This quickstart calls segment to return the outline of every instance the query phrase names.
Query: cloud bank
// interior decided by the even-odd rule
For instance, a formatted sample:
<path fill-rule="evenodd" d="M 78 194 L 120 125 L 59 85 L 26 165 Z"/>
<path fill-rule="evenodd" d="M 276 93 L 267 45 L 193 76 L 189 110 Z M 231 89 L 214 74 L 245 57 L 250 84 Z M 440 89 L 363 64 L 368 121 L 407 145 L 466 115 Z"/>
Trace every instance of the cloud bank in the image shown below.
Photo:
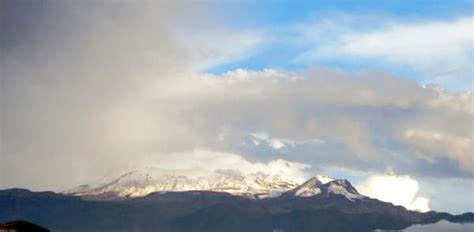
<path fill-rule="evenodd" d="M 429 205 L 430 200 L 427 198 L 418 196 L 419 186 L 417 181 L 408 176 L 384 175 L 374 175 L 365 180 L 366 181 L 356 188 L 364 195 L 384 201 L 393 203 L 395 205 L 400 205 L 410 210 L 417 210 L 422 212 L 426 212 L 430 210 Z"/>
<path fill-rule="evenodd" d="M 472 118 L 471 107 L 468 103 L 472 97 L 472 93 L 451 94 L 434 87 L 423 87 L 414 82 L 381 73 L 365 73 L 351 74 L 336 70 L 315 69 L 300 73 L 293 73 L 267 69 L 260 71 L 237 70 L 218 76 L 207 75 L 203 77 L 208 96 L 201 105 L 207 108 L 201 108 L 195 112 L 199 119 L 212 119 L 226 129 L 217 146 L 225 146 L 225 139 L 243 154 L 249 152 L 252 158 L 268 158 L 258 152 L 295 159 L 310 160 L 314 163 L 364 169 L 382 170 L 391 167 L 400 171 L 419 170 L 419 175 L 431 175 L 435 164 L 447 159 L 452 160 L 456 167 L 447 167 L 438 175 L 455 176 L 472 176 L 472 159 L 470 151 L 473 145 L 471 129 L 462 125 L 470 125 Z M 208 112 L 219 112 L 218 118 Z M 450 103 L 439 103 L 448 99 Z M 259 151 L 252 153 L 252 149 Z"/>

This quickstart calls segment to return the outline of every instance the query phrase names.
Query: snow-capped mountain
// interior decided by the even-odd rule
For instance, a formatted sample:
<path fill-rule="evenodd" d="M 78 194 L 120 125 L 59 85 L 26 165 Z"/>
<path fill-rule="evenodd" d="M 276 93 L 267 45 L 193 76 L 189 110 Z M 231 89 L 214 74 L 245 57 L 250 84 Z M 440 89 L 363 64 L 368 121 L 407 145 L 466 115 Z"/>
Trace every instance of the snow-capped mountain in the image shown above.
<path fill-rule="evenodd" d="M 151 173 L 144 171 L 132 171 L 122 175 L 118 178 L 106 180 L 97 184 L 83 185 L 71 190 L 64 192 L 67 194 L 79 196 L 97 196 L 102 195 L 111 198 L 131 198 L 144 196 L 154 192 L 179 192 L 195 190 L 204 191 L 226 192 L 232 194 L 252 198 L 262 198 L 278 196 L 282 193 L 297 187 L 297 183 L 289 180 L 285 180 L 276 175 L 272 176 L 261 173 L 247 174 L 218 174 L 202 177 L 191 177 L 180 175 L 161 174 Z"/>
<path fill-rule="evenodd" d="M 317 176 L 310 179 L 296 188 L 285 193 L 285 195 L 289 196 L 304 197 L 312 197 L 318 195 L 327 196 L 333 194 L 337 194 L 343 196 L 349 200 L 353 201 L 357 199 L 361 199 L 365 197 L 357 192 L 357 190 L 351 185 L 349 181 L 339 179 L 335 180 L 326 176 Z"/>
<path fill-rule="evenodd" d="M 298 183 L 284 179 L 277 175 L 269 175 L 261 173 L 245 174 L 217 174 L 195 177 L 158 172 L 159 173 L 148 170 L 143 170 L 139 171 L 131 171 L 121 175 L 117 178 L 107 178 L 96 184 L 83 185 L 64 193 L 77 196 L 92 196 L 104 199 L 130 198 L 141 197 L 156 192 L 182 192 L 195 190 L 200 191 L 224 192 L 248 198 L 261 198 L 276 197 L 281 195 L 297 197 L 311 197 L 318 196 L 323 197 L 335 194 L 341 195 L 351 201 L 364 198 L 347 180 L 336 180 L 327 176 L 316 176 L 311 178 L 307 181 L 300 185 Z"/>

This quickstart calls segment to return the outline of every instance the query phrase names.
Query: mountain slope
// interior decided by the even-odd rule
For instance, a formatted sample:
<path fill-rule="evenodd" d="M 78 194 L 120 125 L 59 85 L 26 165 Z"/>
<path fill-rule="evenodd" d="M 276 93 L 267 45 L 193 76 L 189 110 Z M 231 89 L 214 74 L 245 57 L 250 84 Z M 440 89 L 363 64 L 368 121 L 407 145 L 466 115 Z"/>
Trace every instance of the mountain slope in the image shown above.
<path fill-rule="evenodd" d="M 0 231 L 13 232 L 24 232 L 28 231 L 37 232 L 48 232 L 50 231 L 46 229 L 34 224 L 24 221 L 10 221 L 12 222 L 0 223 Z"/>
<path fill-rule="evenodd" d="M 300 197 L 311 197 L 321 195 L 327 196 L 331 194 L 336 194 L 341 195 L 352 201 L 356 199 L 360 199 L 365 197 L 357 192 L 357 190 L 346 180 L 335 180 L 317 176 L 310 179 L 292 190 L 289 191 L 283 194 L 289 196 L 290 195 Z"/>
<path fill-rule="evenodd" d="M 298 184 L 292 181 L 283 179 L 278 176 L 271 176 L 260 173 L 241 175 L 214 175 L 202 177 L 190 177 L 179 175 L 155 175 L 149 172 L 143 171 L 133 171 L 122 175 L 117 178 L 93 185 L 83 185 L 71 190 L 64 192 L 67 194 L 77 196 L 85 196 L 90 198 L 103 199 L 108 199 L 131 198 L 145 196 L 154 192 L 171 192 L 194 191 L 205 191 L 226 192 L 235 195 L 243 196 L 251 198 L 261 198 L 277 196 L 285 192 L 298 186 Z"/>
<path fill-rule="evenodd" d="M 402 229 L 416 223 L 432 223 L 442 219 L 450 221 L 474 222 L 474 217 L 472 213 L 456 216 L 445 213 L 430 212 L 426 213 L 413 212 L 391 204 L 367 198 L 351 200 L 340 194 L 318 195 L 311 197 L 298 197 L 287 195 L 273 198 L 253 199 L 232 195 L 228 193 L 199 191 L 154 193 L 146 196 L 118 201 L 87 201 L 78 197 L 48 192 L 31 192 L 27 190 L 13 189 L 0 191 L 0 221 L 25 220 L 41 225 L 53 231 L 136 231 L 141 232 L 156 231 L 171 232 L 184 231 L 188 232 L 215 231 L 247 231 L 251 232 L 264 231 L 296 231 L 300 232 L 311 231 L 371 231 L 377 228 L 382 229 Z"/>

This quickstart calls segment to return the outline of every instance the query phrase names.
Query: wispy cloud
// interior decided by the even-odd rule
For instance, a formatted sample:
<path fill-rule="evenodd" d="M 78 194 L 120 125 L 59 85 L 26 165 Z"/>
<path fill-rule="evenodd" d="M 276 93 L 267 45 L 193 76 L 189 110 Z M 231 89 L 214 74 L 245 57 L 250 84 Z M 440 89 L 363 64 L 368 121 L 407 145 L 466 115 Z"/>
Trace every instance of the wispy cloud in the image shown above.
<path fill-rule="evenodd" d="M 470 17 L 451 21 L 437 21 L 401 23 L 389 23 L 381 27 L 360 31 L 348 28 L 346 33 L 340 33 L 324 43 L 316 43 L 314 48 L 303 55 L 302 59 L 315 59 L 327 57 L 352 57 L 382 59 L 392 62 L 412 65 L 422 70 L 435 68 L 442 64 L 453 66 L 465 66 L 469 64 L 472 58 L 472 35 L 471 30 L 474 23 L 474 19 Z"/>
<path fill-rule="evenodd" d="M 473 74 L 472 64 L 473 60 L 473 37 L 471 32 L 474 21 L 473 17 L 464 17 L 440 20 L 414 19 L 410 21 L 370 14 L 364 15 L 338 14 L 329 14 L 312 21 L 302 22 L 277 28 L 268 34 L 294 50 L 289 56 L 291 61 L 297 64 L 311 65 L 328 64 L 340 67 L 357 67 L 357 69 L 381 69 L 397 73 L 410 74 L 409 78 L 419 80 L 422 84 L 435 83 L 456 90 L 467 90 L 472 89 L 472 82 L 470 78 Z"/>

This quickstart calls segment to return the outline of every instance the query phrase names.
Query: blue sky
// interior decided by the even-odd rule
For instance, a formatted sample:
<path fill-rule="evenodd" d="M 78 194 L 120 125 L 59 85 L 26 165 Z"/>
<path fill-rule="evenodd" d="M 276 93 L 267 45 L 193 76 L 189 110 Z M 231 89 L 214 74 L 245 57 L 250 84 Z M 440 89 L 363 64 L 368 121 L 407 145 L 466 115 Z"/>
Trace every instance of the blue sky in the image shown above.
<path fill-rule="evenodd" d="M 221 4 L 223 9 L 231 9 L 223 17 L 229 21 L 231 26 L 240 27 L 252 30 L 265 31 L 264 37 L 270 37 L 269 41 L 265 41 L 255 47 L 252 52 L 241 58 L 222 64 L 209 67 L 204 70 L 211 73 L 218 74 L 239 68 L 254 70 L 266 68 L 277 68 L 294 71 L 303 70 L 311 66 L 319 66 L 339 68 L 349 71 L 374 70 L 393 73 L 401 77 L 414 79 L 423 84 L 435 83 L 441 85 L 445 88 L 456 91 L 472 89 L 472 69 L 467 69 L 460 64 L 455 64 L 438 69 L 420 69 L 411 63 L 391 62 L 376 56 L 348 56 L 321 57 L 310 59 L 300 59 L 301 54 L 310 50 L 315 46 L 319 47 L 330 46 L 329 42 L 323 37 L 328 36 L 330 40 L 349 32 L 353 33 L 376 32 L 389 30 L 395 24 L 406 27 L 440 22 L 451 23 L 459 19 L 472 17 L 472 1 L 294 1 L 263 1 L 256 3 L 250 2 L 245 4 L 225 2 Z M 339 27 L 344 27 L 339 31 L 334 31 L 330 28 L 323 28 L 320 32 L 313 35 L 314 41 L 310 41 L 297 31 L 296 27 L 319 27 L 320 23 L 329 21 Z M 467 45 L 465 58 L 470 64 L 474 59 L 472 46 Z"/>

